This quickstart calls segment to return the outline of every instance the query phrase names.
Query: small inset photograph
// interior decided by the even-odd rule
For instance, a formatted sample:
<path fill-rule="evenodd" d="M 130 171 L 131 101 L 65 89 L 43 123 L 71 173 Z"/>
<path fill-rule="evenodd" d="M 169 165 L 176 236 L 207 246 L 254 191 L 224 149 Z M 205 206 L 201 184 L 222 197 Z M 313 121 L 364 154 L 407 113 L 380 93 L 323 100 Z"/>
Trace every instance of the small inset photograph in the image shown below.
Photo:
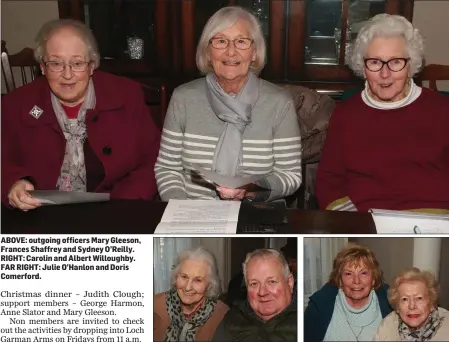
<path fill-rule="evenodd" d="M 153 241 L 154 247 L 154 324 L 153 341 L 242 341 L 297 341 L 297 238 L 246 237 L 214 238 L 195 238 L 155 237 Z"/>
<path fill-rule="evenodd" d="M 310 342 L 321 341 L 449 341 L 449 272 L 449 238 L 377 237 L 361 238 L 304 238 L 304 341 Z"/>

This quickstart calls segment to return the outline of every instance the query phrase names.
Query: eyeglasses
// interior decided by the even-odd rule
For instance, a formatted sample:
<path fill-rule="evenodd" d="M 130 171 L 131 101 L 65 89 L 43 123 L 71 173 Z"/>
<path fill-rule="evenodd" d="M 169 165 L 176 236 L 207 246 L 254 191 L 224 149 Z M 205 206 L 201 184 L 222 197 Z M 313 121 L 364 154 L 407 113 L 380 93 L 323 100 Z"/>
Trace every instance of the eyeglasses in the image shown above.
<path fill-rule="evenodd" d="M 388 69 L 394 72 L 398 72 L 404 69 L 410 59 L 411 58 L 394 58 L 387 61 L 385 61 L 375 58 L 366 58 L 365 60 L 364 58 L 364 63 L 367 69 L 373 72 L 377 72 L 381 70 L 384 66 L 385 65 L 387 65 Z"/>
<path fill-rule="evenodd" d="M 225 38 L 213 38 L 209 41 L 213 48 L 221 50 L 226 49 L 229 45 L 230 42 L 234 42 L 233 43 L 236 49 L 242 50 L 246 50 L 250 48 L 253 42 L 253 40 L 249 38 L 237 38 L 233 40 L 232 40 Z"/>
<path fill-rule="evenodd" d="M 85 72 L 87 69 L 90 62 L 76 61 L 67 63 L 67 64 L 61 61 L 49 61 L 44 63 L 44 64 L 50 71 L 55 72 L 61 72 L 65 70 L 66 66 L 69 66 L 73 73 L 74 72 Z"/>

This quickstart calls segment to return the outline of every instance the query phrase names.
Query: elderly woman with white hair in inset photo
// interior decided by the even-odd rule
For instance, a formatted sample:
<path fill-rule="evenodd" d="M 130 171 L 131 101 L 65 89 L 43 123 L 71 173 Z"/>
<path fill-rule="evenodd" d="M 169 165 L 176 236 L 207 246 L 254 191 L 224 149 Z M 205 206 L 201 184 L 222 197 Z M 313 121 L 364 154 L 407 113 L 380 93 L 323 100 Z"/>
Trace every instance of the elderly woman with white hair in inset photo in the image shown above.
<path fill-rule="evenodd" d="M 211 341 L 216 329 L 228 310 L 228 306 L 218 299 L 220 292 L 220 280 L 214 256 L 207 250 L 202 247 L 186 250 L 180 253 L 171 273 L 171 289 L 166 292 L 155 295 L 154 300 L 154 330 L 153 341 Z"/>
<path fill-rule="evenodd" d="M 299 126 L 293 101 L 288 92 L 273 84 L 258 78 L 266 59 L 266 47 L 260 24 L 254 15 L 239 7 L 225 7 L 216 12 L 208 21 L 199 40 L 196 59 L 199 70 L 207 76 L 178 87 L 173 93 L 165 120 L 159 156 L 155 167 L 156 179 L 162 200 L 177 199 L 212 199 L 270 201 L 290 195 L 298 189 L 301 183 L 301 146 Z M 201 177 L 197 166 L 227 176 L 238 176 L 259 175 L 264 176 L 257 183 L 262 191 L 229 188 L 212 184 Z"/>
<path fill-rule="evenodd" d="M 341 103 L 333 112 L 317 174 L 316 193 L 320 208 L 331 210 L 366 211 L 370 209 L 409 210 L 429 212 L 449 212 L 449 98 L 438 92 L 417 86 L 412 79 L 423 66 L 424 58 L 423 38 L 418 30 L 405 18 L 397 15 L 381 14 L 370 19 L 360 31 L 349 55 L 349 65 L 354 73 L 366 80 L 364 91 Z"/>
<path fill-rule="evenodd" d="M 438 306 L 439 285 L 434 275 L 429 271 L 422 271 L 415 267 L 403 271 L 396 277 L 391 288 L 388 291 L 388 298 L 391 305 L 395 311 L 385 317 L 378 329 L 374 341 L 449 341 L 449 311 Z"/>

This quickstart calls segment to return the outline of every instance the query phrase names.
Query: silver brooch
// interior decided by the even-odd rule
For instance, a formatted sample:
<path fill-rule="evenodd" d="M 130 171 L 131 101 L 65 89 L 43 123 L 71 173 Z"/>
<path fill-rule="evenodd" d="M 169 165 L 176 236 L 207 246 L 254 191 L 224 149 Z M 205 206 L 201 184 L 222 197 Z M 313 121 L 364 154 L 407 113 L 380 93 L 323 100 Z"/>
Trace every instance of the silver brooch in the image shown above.
<path fill-rule="evenodd" d="M 36 119 L 37 119 L 42 115 L 43 111 L 42 109 L 35 105 L 29 113 L 30 115 Z"/>

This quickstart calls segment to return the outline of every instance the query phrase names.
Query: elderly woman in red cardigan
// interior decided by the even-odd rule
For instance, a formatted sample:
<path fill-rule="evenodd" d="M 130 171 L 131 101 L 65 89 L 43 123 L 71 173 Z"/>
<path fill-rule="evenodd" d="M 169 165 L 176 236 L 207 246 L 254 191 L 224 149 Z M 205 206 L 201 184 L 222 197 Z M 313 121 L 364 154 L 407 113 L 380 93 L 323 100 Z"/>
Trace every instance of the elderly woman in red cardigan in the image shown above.
<path fill-rule="evenodd" d="M 413 81 L 413 77 L 422 66 L 424 54 L 422 35 L 406 19 L 400 16 L 381 14 L 374 17 L 361 29 L 355 42 L 349 63 L 354 72 L 366 80 L 365 89 L 359 94 L 341 103 L 335 110 L 332 116 L 316 179 L 316 194 L 321 208 L 330 210 L 367 211 L 371 208 L 396 210 L 449 211 L 449 99 L 438 92 L 417 86 Z"/>
<path fill-rule="evenodd" d="M 159 147 L 160 133 L 151 118 L 139 84 L 127 79 L 97 71 L 100 58 L 94 36 L 84 24 L 73 20 L 56 20 L 45 24 L 38 34 L 35 55 L 44 76 L 29 84 L 23 86 L 2 98 L 2 203 L 26 211 L 42 205 L 28 193 L 31 189 L 50 190 L 103 192 L 110 193 L 111 198 L 134 199 L 152 199 L 157 192 L 153 170 Z"/>

